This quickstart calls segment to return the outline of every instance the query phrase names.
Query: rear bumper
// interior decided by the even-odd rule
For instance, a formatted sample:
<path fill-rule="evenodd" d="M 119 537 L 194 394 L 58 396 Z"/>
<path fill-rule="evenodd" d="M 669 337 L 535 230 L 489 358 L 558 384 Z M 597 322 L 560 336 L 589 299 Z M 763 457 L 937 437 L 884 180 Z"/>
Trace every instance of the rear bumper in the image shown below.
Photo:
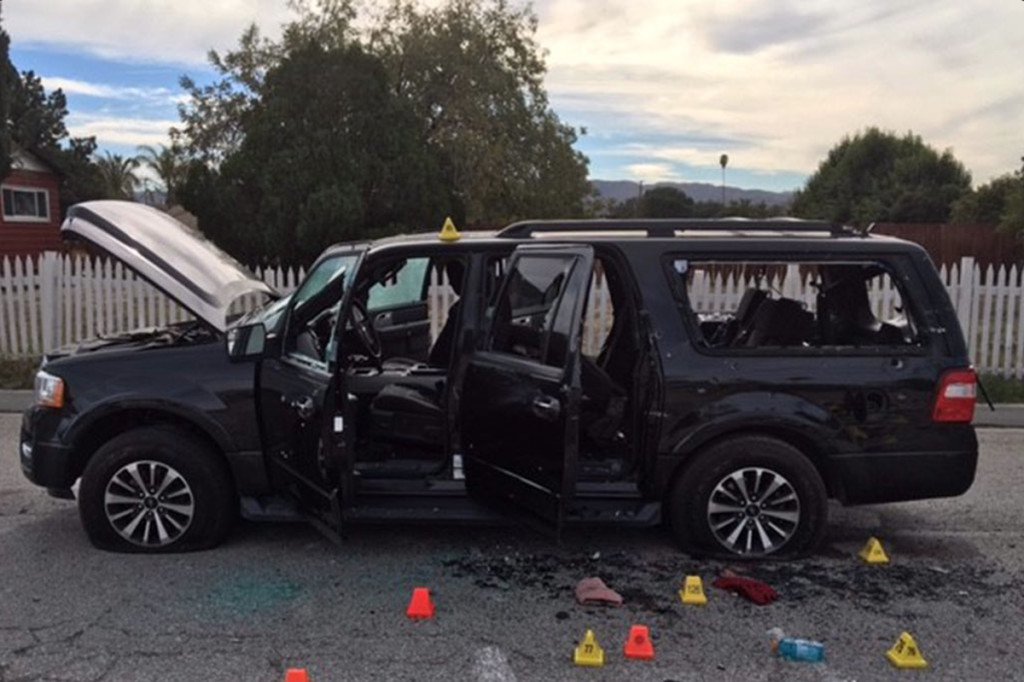
<path fill-rule="evenodd" d="M 920 499 L 957 496 L 967 491 L 974 481 L 978 455 L 977 448 L 968 450 L 915 453 L 848 454 L 835 456 L 831 460 L 832 477 L 841 502 L 849 505 L 906 501 Z"/>

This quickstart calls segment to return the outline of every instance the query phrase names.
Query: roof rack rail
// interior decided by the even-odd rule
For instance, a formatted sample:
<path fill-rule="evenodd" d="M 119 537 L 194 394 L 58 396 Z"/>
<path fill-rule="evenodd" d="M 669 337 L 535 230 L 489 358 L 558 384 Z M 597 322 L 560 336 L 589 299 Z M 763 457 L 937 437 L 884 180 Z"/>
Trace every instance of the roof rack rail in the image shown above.
<path fill-rule="evenodd" d="M 579 219 L 522 221 L 511 224 L 498 232 L 497 236 L 503 238 L 529 238 L 536 234 L 566 232 L 646 231 L 649 238 L 672 238 L 679 231 L 714 231 L 719 230 L 805 232 L 826 232 L 834 236 L 865 235 L 849 227 L 829 222 L 787 218 L 764 219 L 722 218 L 718 219 Z"/>

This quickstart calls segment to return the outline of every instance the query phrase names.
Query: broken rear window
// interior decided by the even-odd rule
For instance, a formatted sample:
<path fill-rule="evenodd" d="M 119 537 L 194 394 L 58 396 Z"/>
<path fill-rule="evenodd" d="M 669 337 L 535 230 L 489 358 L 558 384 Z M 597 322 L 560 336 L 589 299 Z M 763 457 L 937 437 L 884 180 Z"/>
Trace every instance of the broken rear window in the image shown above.
<path fill-rule="evenodd" d="M 671 265 L 684 293 L 689 315 L 700 333 L 699 343 L 711 349 L 777 348 L 826 348 L 845 349 L 887 347 L 911 347 L 919 344 L 917 327 L 905 302 L 904 293 L 888 267 L 879 262 L 747 261 L 700 261 L 677 259 Z"/>

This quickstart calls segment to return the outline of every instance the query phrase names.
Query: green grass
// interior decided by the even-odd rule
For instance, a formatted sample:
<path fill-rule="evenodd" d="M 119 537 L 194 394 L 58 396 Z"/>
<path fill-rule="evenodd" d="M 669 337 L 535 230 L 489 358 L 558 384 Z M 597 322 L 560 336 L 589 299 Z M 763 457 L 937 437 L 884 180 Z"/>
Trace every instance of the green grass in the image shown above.
<path fill-rule="evenodd" d="M 1024 381 L 1004 378 L 993 374 L 983 374 L 980 379 L 989 397 L 993 403 L 1024 403 Z M 979 394 L 979 402 L 984 402 L 984 397 Z"/>
<path fill-rule="evenodd" d="M 33 389 L 34 376 L 39 364 L 39 358 L 16 359 L 0 357 L 0 390 L 19 389 Z"/>

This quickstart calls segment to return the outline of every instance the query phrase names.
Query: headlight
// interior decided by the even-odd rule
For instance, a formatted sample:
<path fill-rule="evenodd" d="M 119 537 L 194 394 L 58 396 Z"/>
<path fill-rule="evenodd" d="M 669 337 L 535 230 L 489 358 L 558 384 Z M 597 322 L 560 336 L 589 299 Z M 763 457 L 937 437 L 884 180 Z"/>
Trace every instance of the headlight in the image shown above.
<path fill-rule="evenodd" d="M 37 405 L 45 407 L 56 408 L 63 408 L 65 399 L 65 386 L 64 381 L 60 378 L 41 370 L 37 372 L 35 380 L 35 401 Z"/>

